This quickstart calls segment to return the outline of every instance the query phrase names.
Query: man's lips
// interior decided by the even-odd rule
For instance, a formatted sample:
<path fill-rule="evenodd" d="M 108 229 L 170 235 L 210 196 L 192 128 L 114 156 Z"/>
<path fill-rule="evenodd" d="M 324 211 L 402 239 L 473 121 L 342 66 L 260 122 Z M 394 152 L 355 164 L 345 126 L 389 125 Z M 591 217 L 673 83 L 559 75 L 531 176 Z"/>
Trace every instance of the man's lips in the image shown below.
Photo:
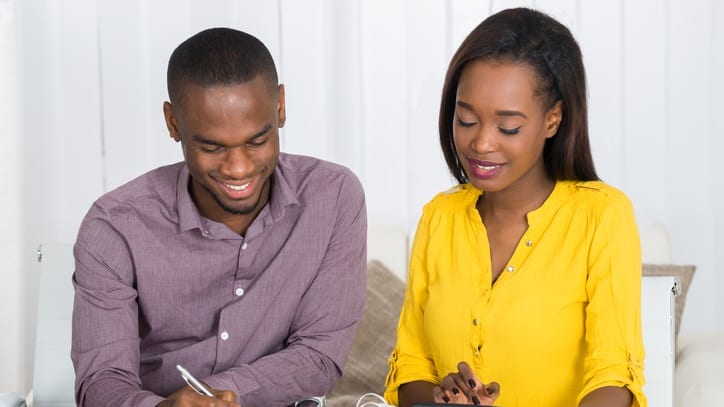
<path fill-rule="evenodd" d="M 240 185 L 235 185 L 224 183 L 223 184 L 230 189 L 234 190 L 235 191 L 242 191 L 246 190 L 251 183 L 249 181 L 248 183 Z"/>
<path fill-rule="evenodd" d="M 253 180 L 242 183 L 240 182 L 233 182 L 217 180 L 216 181 L 220 186 L 225 195 L 229 198 L 235 200 L 246 199 L 249 195 L 253 193 L 253 185 L 255 185 L 255 181 Z"/>

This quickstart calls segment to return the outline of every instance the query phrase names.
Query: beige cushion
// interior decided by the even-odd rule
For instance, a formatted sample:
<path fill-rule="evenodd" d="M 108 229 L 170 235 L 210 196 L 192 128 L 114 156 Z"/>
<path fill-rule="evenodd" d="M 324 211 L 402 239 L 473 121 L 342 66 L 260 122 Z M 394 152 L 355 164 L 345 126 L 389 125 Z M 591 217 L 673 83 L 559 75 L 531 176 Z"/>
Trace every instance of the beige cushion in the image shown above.
<path fill-rule="evenodd" d="M 359 325 L 342 378 L 332 392 L 326 397 L 329 407 L 341 406 L 354 406 L 360 396 L 368 392 L 382 394 L 384 390 L 384 383 L 388 368 L 387 360 L 395 344 L 398 319 L 404 296 L 405 284 L 391 271 L 380 262 L 372 259 L 368 264 L 367 302 L 365 311 Z"/>
<path fill-rule="evenodd" d="M 643 264 L 643 276 L 675 276 L 679 278 L 680 282 L 680 291 L 679 295 L 675 297 L 675 332 L 678 334 L 684 308 L 687 292 L 695 272 L 695 265 L 656 264 Z"/>

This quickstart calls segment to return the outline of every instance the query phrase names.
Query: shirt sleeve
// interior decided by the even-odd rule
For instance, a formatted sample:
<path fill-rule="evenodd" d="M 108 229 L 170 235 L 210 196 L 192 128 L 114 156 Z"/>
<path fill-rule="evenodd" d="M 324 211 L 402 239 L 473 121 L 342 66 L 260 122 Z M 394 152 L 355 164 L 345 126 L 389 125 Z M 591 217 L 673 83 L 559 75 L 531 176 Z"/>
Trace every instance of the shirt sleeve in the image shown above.
<path fill-rule="evenodd" d="M 82 223 L 74 249 L 75 267 L 73 278 L 75 293 L 73 312 L 71 357 L 76 371 L 75 388 L 76 403 L 81 407 L 88 406 L 154 406 L 164 399 L 150 392 L 142 390 L 138 373 L 140 353 L 139 347 L 137 293 L 133 285 L 131 256 L 123 237 L 111 225 L 97 208 L 93 208 Z"/>
<path fill-rule="evenodd" d="M 384 395 L 386 401 L 392 405 L 399 405 L 398 390 L 400 385 L 414 381 L 425 381 L 437 384 L 440 383 L 432 356 L 426 344 L 423 324 L 424 312 L 428 297 L 427 289 L 428 285 L 427 249 L 429 238 L 429 219 L 424 213 L 418 225 L 413 244 L 405 296 L 400 316 L 397 333 L 397 342 L 389 359 L 389 369 L 386 379 L 386 389 Z"/>
<path fill-rule="evenodd" d="M 323 395 L 331 391 L 341 375 L 359 321 L 364 311 L 366 295 L 366 280 L 367 276 L 366 257 L 367 224 L 363 190 L 356 177 L 347 176 L 339 191 L 334 230 L 316 278 L 304 295 L 292 322 L 286 348 L 265 356 L 249 364 L 235 367 L 202 379 L 214 388 L 235 390 L 240 397 L 240 404 L 246 407 L 282 405 L 307 397 Z"/>
<path fill-rule="evenodd" d="M 591 391 L 606 386 L 627 387 L 633 395 L 633 407 L 645 407 L 647 402 L 642 390 L 644 382 L 643 371 L 644 350 L 642 338 L 640 309 L 641 293 L 641 262 L 640 243 L 632 206 L 629 200 L 623 195 L 618 195 L 603 209 L 599 219 L 593 219 L 593 236 L 589 259 L 589 271 L 586 286 L 589 301 L 586 310 L 586 336 L 587 352 L 585 358 L 585 369 L 584 386 L 578 397 L 578 402 Z"/>

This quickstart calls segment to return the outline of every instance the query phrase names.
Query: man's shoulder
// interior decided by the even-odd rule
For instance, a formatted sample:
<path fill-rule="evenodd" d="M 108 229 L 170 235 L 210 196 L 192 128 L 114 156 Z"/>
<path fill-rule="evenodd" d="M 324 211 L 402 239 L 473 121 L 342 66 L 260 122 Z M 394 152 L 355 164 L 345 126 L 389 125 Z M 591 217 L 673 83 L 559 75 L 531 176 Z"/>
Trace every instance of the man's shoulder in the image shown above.
<path fill-rule="evenodd" d="M 340 164 L 313 157 L 284 153 L 280 153 L 278 165 L 278 169 L 286 184 L 298 195 L 326 193 L 338 193 L 340 189 L 344 188 L 358 191 L 362 194 L 362 184 L 352 170 Z"/>
<path fill-rule="evenodd" d="M 94 206 L 101 208 L 105 211 L 117 211 L 132 206 L 138 208 L 143 208 L 147 201 L 164 202 L 175 200 L 179 174 L 184 165 L 183 161 L 173 164 L 162 166 L 147 172 L 129 181 L 106 193 L 97 199 Z"/>

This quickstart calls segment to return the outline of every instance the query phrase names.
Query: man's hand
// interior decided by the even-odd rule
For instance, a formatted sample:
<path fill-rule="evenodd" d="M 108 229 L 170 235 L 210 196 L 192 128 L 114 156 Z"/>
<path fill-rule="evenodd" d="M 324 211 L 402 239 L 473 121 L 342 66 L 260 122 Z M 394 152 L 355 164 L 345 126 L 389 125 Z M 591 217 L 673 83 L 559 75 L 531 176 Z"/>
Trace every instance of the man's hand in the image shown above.
<path fill-rule="evenodd" d="M 213 398 L 196 393 L 190 386 L 185 386 L 172 394 L 165 400 L 157 405 L 157 407 L 242 407 L 236 403 L 237 397 L 235 393 L 229 390 L 223 390 L 209 389 L 215 397 Z"/>
<path fill-rule="evenodd" d="M 442 403 L 471 404 L 479 405 L 482 404 L 492 404 L 498 397 L 500 393 L 500 386 L 495 382 L 491 382 L 486 385 L 478 378 L 470 367 L 465 361 L 458 364 L 458 372 L 447 375 L 442 381 L 441 385 L 433 388 L 433 395 L 435 402 Z"/>

